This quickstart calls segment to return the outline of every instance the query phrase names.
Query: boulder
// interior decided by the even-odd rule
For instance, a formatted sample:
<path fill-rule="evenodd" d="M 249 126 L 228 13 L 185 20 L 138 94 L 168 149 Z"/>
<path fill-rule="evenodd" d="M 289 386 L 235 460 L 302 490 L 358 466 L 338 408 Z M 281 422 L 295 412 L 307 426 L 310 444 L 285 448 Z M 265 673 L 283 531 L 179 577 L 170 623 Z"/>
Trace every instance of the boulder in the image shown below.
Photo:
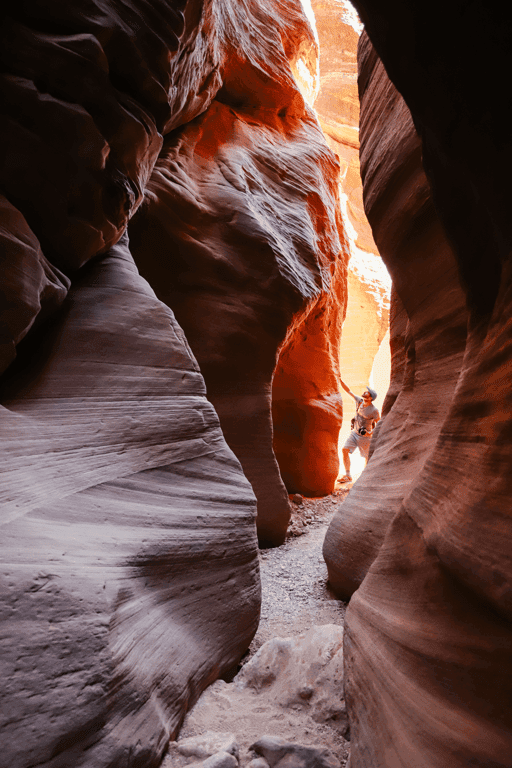
<path fill-rule="evenodd" d="M 237 768 L 238 764 L 238 761 L 234 755 L 230 753 L 222 751 L 219 751 L 204 760 L 187 764 L 192 768 Z"/>
<path fill-rule="evenodd" d="M 278 737 L 264 736 L 252 745 L 251 749 L 257 753 L 263 755 L 271 768 L 340 768 L 340 763 L 329 751 L 320 747 L 307 747 L 288 742 L 284 739 Z"/>
<path fill-rule="evenodd" d="M 209 757 L 218 752 L 223 752 L 238 757 L 238 748 L 234 734 L 208 731 L 200 735 L 182 739 L 177 742 L 177 751 L 186 756 L 193 756 L 203 758 Z"/>
<path fill-rule="evenodd" d="M 343 655 L 342 651 L 343 629 L 335 625 L 313 626 L 302 635 L 294 638 L 275 638 L 266 642 L 242 669 L 235 679 L 235 686 L 239 689 L 249 688 L 264 696 L 264 698 L 286 708 L 305 709 L 316 722 L 335 721 L 341 732 L 346 733 L 347 717 L 343 696 Z"/>

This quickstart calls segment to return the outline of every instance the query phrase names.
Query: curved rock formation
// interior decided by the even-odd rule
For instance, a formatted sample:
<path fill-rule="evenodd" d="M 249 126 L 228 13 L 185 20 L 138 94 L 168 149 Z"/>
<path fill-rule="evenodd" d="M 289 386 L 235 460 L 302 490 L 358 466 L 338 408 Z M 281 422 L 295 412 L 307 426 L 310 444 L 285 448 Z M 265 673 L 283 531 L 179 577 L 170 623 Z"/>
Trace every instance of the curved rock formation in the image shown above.
<path fill-rule="evenodd" d="M 258 499 L 258 535 L 262 545 L 283 543 L 290 515 L 287 490 L 315 494 L 332 492 L 338 473 L 337 441 L 341 418 L 337 348 L 346 298 L 345 250 L 338 201 L 338 166 L 291 75 L 292 52 L 315 45 L 308 26 L 283 6 L 279 16 L 271 3 L 248 16 L 256 31 L 264 27 L 268 52 L 257 47 L 239 48 L 239 40 L 245 40 L 239 28 L 219 30 L 225 34 L 226 60 L 221 71 L 223 85 L 207 112 L 168 136 L 147 190 L 145 203 L 130 224 L 131 246 L 137 263 L 160 297 L 176 314 L 205 377 L 208 395 L 218 414 L 226 440 L 239 459 Z M 291 347 L 298 351 L 298 359 L 292 359 Z M 304 332 L 311 341 L 302 344 Z"/>
<path fill-rule="evenodd" d="M 201 374 L 170 311 L 157 300 L 149 286 L 138 274 L 125 243 L 119 243 L 100 261 L 81 270 L 58 317 L 25 340 L 17 360 L 2 379 L 2 583 L 3 733 L 0 765 L 15 768 L 31 765 L 70 765 L 85 759 L 84 765 L 156 765 L 170 736 L 176 732 L 186 708 L 217 675 L 235 663 L 257 629 L 259 586 L 252 492 L 236 461 L 225 446 L 216 415 L 206 399 Z"/>
<path fill-rule="evenodd" d="M 239 397 L 235 436 L 245 429 L 245 446 L 263 435 L 262 489 L 268 484 L 269 506 L 284 498 L 282 515 L 262 529 L 274 543 L 284 537 L 288 503 L 273 460 L 271 477 L 270 375 L 289 323 L 328 291 L 340 251 L 336 214 L 336 164 L 292 77 L 292 69 L 312 56 L 311 35 L 298 2 L 153 2 L 109 0 L 51 6 L 28 0 L 9 4 L 2 18 L 1 135 L 3 139 L 0 270 L 3 281 L 0 394 L 2 534 L 2 705 L 0 766 L 15 768 L 79 765 L 91 768 L 156 766 L 185 712 L 206 685 L 239 660 L 255 631 L 260 607 L 254 496 L 237 460 L 227 446 L 193 354 L 171 310 L 154 294 L 172 290 L 154 265 L 167 260 L 166 246 L 136 259 L 155 289 L 138 273 L 124 230 L 141 201 L 163 144 L 164 149 L 153 179 L 166 175 L 175 217 L 185 216 L 174 277 L 192 290 L 175 302 L 193 341 L 206 342 L 201 362 L 222 418 L 233 415 L 233 397 Z M 225 364 L 225 386 L 214 377 Z M 201 279 L 212 284 L 201 295 Z"/>
<path fill-rule="evenodd" d="M 293 318 L 320 293 L 324 304 L 331 302 L 336 330 L 340 323 L 337 316 L 344 299 L 344 281 L 338 277 L 340 295 L 334 303 L 326 297 L 331 265 L 343 275 L 342 264 L 336 265 L 340 250 L 336 214 L 337 167 L 313 119 L 303 110 L 277 126 L 270 123 L 277 115 L 263 107 L 248 114 L 243 109 L 215 101 L 207 112 L 166 141 L 148 189 L 147 202 L 129 226 L 133 251 L 142 272 L 155 287 L 160 298 L 173 309 L 198 360 L 206 382 L 209 397 L 219 415 L 225 437 L 240 460 L 258 498 L 258 534 L 262 543 L 278 544 L 283 542 L 289 518 L 288 499 L 272 449 L 271 382 L 278 352 Z M 334 409 L 329 425 L 336 448 L 338 415 Z M 301 151 L 303 167 L 297 170 L 294 158 Z M 331 472 L 333 488 L 338 467 Z M 320 233 L 320 220 L 326 228 Z M 336 361 L 327 361 L 333 369 Z M 288 193 L 282 195 L 283 183 Z"/>
<path fill-rule="evenodd" d="M 379 248 L 392 276 L 394 289 L 391 321 L 392 385 L 383 412 L 386 417 L 375 436 L 370 471 L 365 471 L 333 519 L 324 541 L 324 554 L 328 567 L 330 583 L 338 594 L 348 599 L 361 583 L 381 545 L 386 531 L 408 490 L 433 449 L 440 428 L 445 418 L 457 383 L 465 345 L 467 316 L 453 253 L 447 241 L 432 201 L 429 185 L 421 165 L 420 142 L 405 104 L 389 80 L 364 33 L 360 45 L 360 80 L 362 95 L 361 128 L 362 139 L 361 158 L 367 210 Z"/>
<path fill-rule="evenodd" d="M 500 179 L 507 179 L 511 156 L 503 138 L 511 109 L 496 87 L 510 60 L 510 11 L 493 19 L 487 6 L 454 2 L 444 6 L 358 0 L 357 5 L 387 70 L 407 102 L 422 141 L 415 139 L 406 107 L 394 91 L 367 40 L 361 45 L 362 161 L 367 212 L 402 305 L 395 318 L 396 353 L 403 346 L 406 360 L 402 387 L 387 400 L 388 411 L 367 471 L 350 496 L 351 520 L 337 521 L 339 546 L 344 547 L 344 565 L 336 564 L 339 591 L 351 591 L 362 581 L 348 606 L 345 636 L 345 688 L 351 723 L 351 768 L 423 766 L 427 768 L 509 767 L 512 750 L 512 718 L 509 704 L 512 687 L 510 600 L 512 577 L 510 512 L 511 474 L 509 368 L 510 320 L 510 228 L 507 215 L 510 193 Z M 422 177 L 420 148 L 433 191 L 434 209 Z M 486 162 L 475 162 L 475 144 L 486 146 Z M 485 114 L 474 98 L 477 92 L 487 93 Z M 332 530 L 326 554 L 335 560 Z M 454 249 L 448 246 L 437 217 L 437 211 Z M 373 496 L 382 500 L 380 511 L 372 501 Z M 389 472 L 383 474 L 387 452 Z"/>
<path fill-rule="evenodd" d="M 333 265 L 332 293 L 320 297 L 292 327 L 281 349 L 272 384 L 272 408 L 274 428 L 274 448 L 283 480 L 289 492 L 298 492 L 308 496 L 322 496 L 333 492 L 339 472 L 338 437 L 342 422 L 343 407 L 339 389 L 339 352 L 341 328 L 341 309 L 345 308 L 346 288 L 344 264 Z"/>

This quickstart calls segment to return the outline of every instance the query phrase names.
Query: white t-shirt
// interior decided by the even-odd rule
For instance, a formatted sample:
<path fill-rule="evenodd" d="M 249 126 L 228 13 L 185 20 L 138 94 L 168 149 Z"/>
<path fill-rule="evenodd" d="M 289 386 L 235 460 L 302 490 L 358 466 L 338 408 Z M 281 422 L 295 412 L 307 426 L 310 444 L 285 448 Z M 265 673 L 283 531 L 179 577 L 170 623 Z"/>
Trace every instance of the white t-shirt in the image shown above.
<path fill-rule="evenodd" d="M 364 402 L 362 397 L 355 396 L 356 404 L 356 418 L 355 429 L 359 432 L 361 428 L 365 428 L 369 432 L 371 432 L 373 428 L 373 422 L 379 419 L 380 415 L 378 409 L 371 403 L 369 406 L 359 407 Z"/>

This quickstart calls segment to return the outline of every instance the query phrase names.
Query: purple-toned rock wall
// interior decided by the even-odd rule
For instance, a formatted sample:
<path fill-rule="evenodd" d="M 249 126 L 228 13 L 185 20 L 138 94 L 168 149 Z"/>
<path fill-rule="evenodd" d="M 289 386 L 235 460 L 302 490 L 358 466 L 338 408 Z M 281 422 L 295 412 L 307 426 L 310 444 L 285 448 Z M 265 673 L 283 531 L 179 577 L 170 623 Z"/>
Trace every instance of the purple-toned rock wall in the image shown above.
<path fill-rule="evenodd" d="M 377 244 L 393 278 L 395 294 L 393 314 L 394 378 L 369 466 L 330 528 L 325 546 L 331 581 L 341 595 L 353 594 L 347 613 L 345 639 L 345 688 L 351 723 L 351 768 L 426 768 L 509 767 L 512 752 L 510 595 L 512 578 L 510 508 L 511 487 L 510 406 L 510 227 L 508 222 L 510 153 L 503 135 L 510 120 L 510 104 L 502 95 L 510 60 L 510 10 L 498 15 L 482 3 L 429 4 L 359 0 L 356 4 L 382 62 L 365 35 L 360 43 L 361 157 L 365 206 Z"/>
<path fill-rule="evenodd" d="M 0 226 L 0 441 L 2 673 L 1 768 L 158 766 L 168 741 L 204 687 L 239 661 L 257 627 L 260 601 L 255 492 L 258 499 L 259 537 L 275 545 L 284 539 L 289 513 L 287 496 L 272 450 L 270 383 L 279 349 L 293 323 L 330 292 L 332 272 L 338 273 L 339 319 L 344 312 L 344 254 L 337 215 L 337 165 L 291 74 L 297 60 L 315 55 L 315 43 L 299 3 L 200 0 L 58 3 L 48 7 L 36 0 L 8 2 L 1 19 L 0 134 L 2 140 Z M 147 234 L 163 210 L 165 241 Z"/>

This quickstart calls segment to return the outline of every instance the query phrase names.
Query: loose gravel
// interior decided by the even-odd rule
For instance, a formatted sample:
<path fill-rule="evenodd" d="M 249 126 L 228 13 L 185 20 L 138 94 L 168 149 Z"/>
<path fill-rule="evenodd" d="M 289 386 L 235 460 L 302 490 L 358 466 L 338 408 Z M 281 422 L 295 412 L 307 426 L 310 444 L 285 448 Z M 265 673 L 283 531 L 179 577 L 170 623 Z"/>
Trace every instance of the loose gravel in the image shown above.
<path fill-rule="evenodd" d="M 348 493 L 346 487 L 324 498 L 310 499 L 298 495 L 291 496 L 292 518 L 288 538 L 283 546 L 260 551 L 260 562 L 262 589 L 262 608 L 260 626 L 249 650 L 249 658 L 265 642 L 274 637 L 291 637 L 302 633 L 313 625 L 332 624 L 343 625 L 346 604 L 336 598 L 327 584 L 327 570 L 322 554 L 323 541 L 331 518 Z"/>

